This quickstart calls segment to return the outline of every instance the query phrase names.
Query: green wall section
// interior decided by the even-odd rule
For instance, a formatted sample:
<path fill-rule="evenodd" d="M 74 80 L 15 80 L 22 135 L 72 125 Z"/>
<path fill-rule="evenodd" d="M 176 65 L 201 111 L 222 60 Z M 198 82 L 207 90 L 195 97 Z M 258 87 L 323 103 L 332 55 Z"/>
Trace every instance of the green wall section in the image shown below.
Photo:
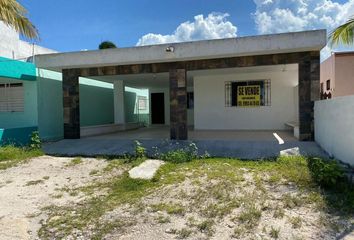
<path fill-rule="evenodd" d="M 114 124 L 114 110 L 113 89 L 96 86 L 87 85 L 83 84 L 80 84 L 80 118 L 81 126 L 88 126 L 108 124 Z"/>
<path fill-rule="evenodd" d="M 15 79 L 31 81 L 35 81 L 36 79 L 36 69 L 34 64 L 15 60 L 10 59 L 2 57 L 0 57 L 0 77 L 11 78 Z"/>
<path fill-rule="evenodd" d="M 38 85 L 38 128 L 41 138 L 47 140 L 55 140 L 63 138 L 63 114 L 62 91 L 61 74 L 54 72 L 39 70 L 37 75 L 39 76 L 37 81 Z"/>
<path fill-rule="evenodd" d="M 59 73 L 42 69 L 38 69 L 38 118 L 38 122 L 40 137 L 45 140 L 55 140 L 63 138 L 63 119 L 62 78 L 61 73 Z M 114 122 L 114 111 L 113 88 L 112 84 L 105 83 L 85 78 L 80 78 L 80 116 L 81 126 L 86 126 L 110 124 Z"/>
<path fill-rule="evenodd" d="M 14 63 L 5 71 L 6 62 L 0 64 L 0 73 L 7 76 L 11 76 L 11 78 L 0 78 L 0 83 L 18 82 L 22 82 L 24 86 L 24 112 L 16 112 L 12 113 L 4 112 L 0 112 L 0 143 L 12 139 L 17 139 L 19 143 L 24 144 L 28 142 L 29 137 L 32 132 L 38 129 L 41 138 L 45 141 L 63 139 L 63 116 L 62 77 L 61 73 L 51 71 L 42 69 L 35 69 L 33 64 L 23 63 Z M 85 78 L 80 78 L 80 114 L 81 126 L 101 125 L 114 123 L 114 107 L 113 84 L 106 83 Z M 135 122 L 139 121 L 148 123 L 149 119 L 148 112 L 136 112 L 136 106 L 137 96 L 148 96 L 147 91 L 129 88 L 125 95 L 126 99 L 125 103 L 126 117 L 127 122 Z M 26 75 L 32 76 L 34 68 L 37 81 L 23 81 Z M 14 66 L 22 66 L 18 70 Z M 28 80 L 34 80 L 30 78 Z"/>
<path fill-rule="evenodd" d="M 138 121 L 138 117 L 136 113 L 135 115 L 135 109 L 137 97 L 137 94 L 133 92 L 124 91 L 125 109 L 125 116 L 126 122 L 130 123 L 132 122 L 136 122 Z"/>
<path fill-rule="evenodd" d="M 29 144 L 30 143 L 30 139 L 32 132 L 37 131 L 37 127 L 25 127 L 23 128 L 16 128 L 4 129 L 0 129 L 0 146 L 3 145 L 11 144 L 19 146 L 24 146 Z"/>

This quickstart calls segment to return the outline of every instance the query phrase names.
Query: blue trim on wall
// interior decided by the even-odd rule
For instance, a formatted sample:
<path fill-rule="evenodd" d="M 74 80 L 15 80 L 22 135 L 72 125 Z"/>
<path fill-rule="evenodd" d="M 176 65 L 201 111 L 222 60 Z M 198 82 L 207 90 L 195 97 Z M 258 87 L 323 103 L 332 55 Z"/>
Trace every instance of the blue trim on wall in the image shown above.
<path fill-rule="evenodd" d="M 24 62 L 7 58 L 1 57 L 0 58 L 0 77 L 9 78 L 20 80 L 31 81 L 35 81 L 36 79 L 36 68 L 34 64 L 32 63 Z"/>
<path fill-rule="evenodd" d="M 0 129 L 0 146 L 10 144 L 20 146 L 24 146 L 29 144 L 32 132 L 37 131 L 39 127 L 24 127 L 20 128 Z"/>

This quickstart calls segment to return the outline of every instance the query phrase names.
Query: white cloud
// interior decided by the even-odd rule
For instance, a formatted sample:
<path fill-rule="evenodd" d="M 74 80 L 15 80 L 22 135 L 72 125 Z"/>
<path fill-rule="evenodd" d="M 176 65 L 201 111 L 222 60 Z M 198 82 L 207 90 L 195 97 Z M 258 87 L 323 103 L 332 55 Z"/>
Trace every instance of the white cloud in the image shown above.
<path fill-rule="evenodd" d="M 253 15 L 254 15 L 257 32 L 261 34 L 297 31 L 319 29 L 327 29 L 329 33 L 336 27 L 345 22 L 354 14 L 354 0 L 349 0 L 345 3 L 341 4 L 333 0 L 260 0 L 254 0 L 256 6 L 256 10 Z M 330 54 L 331 49 L 327 46 L 321 54 L 323 59 Z"/>
<path fill-rule="evenodd" d="M 147 45 L 189 41 L 209 39 L 215 39 L 235 37 L 237 36 L 237 27 L 227 20 L 228 14 L 220 13 L 211 13 L 206 17 L 199 15 L 195 16 L 193 22 L 188 21 L 183 23 L 178 26 L 176 30 L 172 34 L 168 35 L 164 35 L 152 33 L 147 34 L 141 37 L 136 45 L 138 46 Z"/>
<path fill-rule="evenodd" d="M 254 0 L 256 6 L 256 10 L 254 14 L 257 32 L 261 34 L 294 31 L 308 30 L 324 28 L 328 29 L 330 31 L 347 20 L 350 16 L 354 14 L 354 0 L 349 0 L 345 3 L 341 4 L 335 1 L 329 0 L 291 0 L 287 1 L 281 0 Z"/>

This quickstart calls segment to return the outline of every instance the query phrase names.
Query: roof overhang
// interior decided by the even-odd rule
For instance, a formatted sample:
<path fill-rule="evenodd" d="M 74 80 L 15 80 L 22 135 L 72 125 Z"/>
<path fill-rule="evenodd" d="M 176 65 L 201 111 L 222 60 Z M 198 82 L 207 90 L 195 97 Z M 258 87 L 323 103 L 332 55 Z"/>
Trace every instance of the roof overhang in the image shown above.
<path fill-rule="evenodd" d="M 122 65 L 186 61 L 208 59 L 261 55 L 313 51 L 320 51 L 327 43 L 327 37 L 326 30 L 316 30 L 310 31 L 286 33 L 234 38 L 177 43 L 125 48 L 99 50 L 61 53 L 41 55 L 35 55 L 35 62 L 37 67 L 47 69 L 59 71 L 63 69 L 95 67 Z M 173 51 L 166 51 L 168 47 L 173 47 Z"/>
<path fill-rule="evenodd" d="M 31 81 L 35 81 L 36 79 L 36 68 L 34 64 L 11 59 L 2 57 L 0 57 L 0 77 L 3 78 L 9 78 L 19 80 Z"/>

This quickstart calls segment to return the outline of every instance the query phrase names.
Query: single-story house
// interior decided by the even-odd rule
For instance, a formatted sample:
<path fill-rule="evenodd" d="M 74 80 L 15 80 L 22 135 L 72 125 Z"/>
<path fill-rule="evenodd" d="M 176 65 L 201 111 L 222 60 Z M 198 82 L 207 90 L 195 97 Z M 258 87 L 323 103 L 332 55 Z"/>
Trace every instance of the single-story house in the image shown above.
<path fill-rule="evenodd" d="M 181 43 L 166 44 L 150 46 L 65 53 L 39 54 L 33 57 L 35 64 L 6 58 L 0 58 L 0 136 L 2 142 L 27 142 L 31 131 L 38 130 L 43 140 L 55 140 L 65 138 L 79 138 L 85 136 L 102 134 L 145 126 L 169 127 L 171 139 L 188 140 L 188 130 L 283 130 L 290 126 L 294 127 L 296 135 L 301 140 L 313 140 L 314 135 L 313 118 L 313 101 L 319 99 L 320 86 L 319 79 L 319 52 L 326 43 L 326 32 L 322 30 L 314 31 Z"/>
<path fill-rule="evenodd" d="M 58 82 L 58 86 L 54 92 L 45 86 L 38 91 L 46 97 L 41 100 L 38 121 L 51 117 L 48 127 L 53 131 L 62 131 L 65 139 L 76 139 L 86 136 L 87 132 L 98 134 L 128 127 L 129 120 L 126 112 L 142 113 L 148 125 L 161 126 L 168 126 L 171 139 L 182 140 L 188 139 L 188 130 L 283 130 L 290 126 L 295 128 L 297 137 L 304 141 L 314 139 L 314 101 L 320 99 L 320 51 L 326 44 L 326 30 L 309 31 L 224 39 L 165 44 L 149 46 L 36 55 L 35 62 L 40 71 L 48 71 L 62 75 L 62 82 Z M 80 84 L 84 78 L 112 85 L 113 93 L 103 91 L 101 95 L 87 94 Z M 143 90 L 145 94 L 135 99 L 134 104 L 127 104 L 126 87 Z M 113 109 L 110 116 L 103 116 L 102 109 Z M 54 111 L 52 105 L 62 103 L 64 108 Z M 101 97 L 106 99 L 99 106 L 95 105 Z M 92 128 L 84 129 L 89 124 Z"/>

